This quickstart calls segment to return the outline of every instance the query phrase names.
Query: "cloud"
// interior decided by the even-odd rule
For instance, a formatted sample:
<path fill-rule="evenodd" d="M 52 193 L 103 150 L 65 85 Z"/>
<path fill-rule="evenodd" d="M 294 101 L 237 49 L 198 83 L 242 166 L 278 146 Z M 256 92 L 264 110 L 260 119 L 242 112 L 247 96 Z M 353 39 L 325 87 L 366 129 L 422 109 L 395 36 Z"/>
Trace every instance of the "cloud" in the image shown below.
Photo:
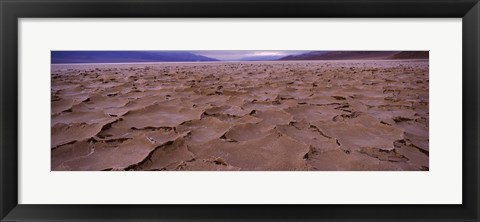
<path fill-rule="evenodd" d="M 304 53 L 309 51 L 287 50 L 210 50 L 206 51 L 192 51 L 192 53 L 199 55 L 205 56 L 221 60 L 236 60 L 247 57 L 273 56 L 283 56 L 299 54 Z"/>

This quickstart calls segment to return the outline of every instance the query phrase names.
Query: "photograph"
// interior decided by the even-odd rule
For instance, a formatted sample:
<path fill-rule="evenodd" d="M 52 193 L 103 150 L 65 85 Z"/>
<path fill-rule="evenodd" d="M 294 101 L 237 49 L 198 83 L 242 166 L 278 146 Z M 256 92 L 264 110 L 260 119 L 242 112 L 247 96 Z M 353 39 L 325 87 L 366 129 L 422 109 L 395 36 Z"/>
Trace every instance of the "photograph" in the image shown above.
<path fill-rule="evenodd" d="M 75 51 L 51 50 L 51 148 L 51 171 L 429 171 L 429 51 L 353 51 L 311 50 L 281 50 L 201 50 Z"/>
<path fill-rule="evenodd" d="M 96 1 L 88 0 L 0 0 L 0 52 L 0 181 L 0 221 L 147 221 L 288 222 L 347 222 L 384 221 L 389 222 L 480 221 L 480 136 L 480 0 L 376 0 L 372 1 L 328 0 L 191 1 L 147 0 Z"/>

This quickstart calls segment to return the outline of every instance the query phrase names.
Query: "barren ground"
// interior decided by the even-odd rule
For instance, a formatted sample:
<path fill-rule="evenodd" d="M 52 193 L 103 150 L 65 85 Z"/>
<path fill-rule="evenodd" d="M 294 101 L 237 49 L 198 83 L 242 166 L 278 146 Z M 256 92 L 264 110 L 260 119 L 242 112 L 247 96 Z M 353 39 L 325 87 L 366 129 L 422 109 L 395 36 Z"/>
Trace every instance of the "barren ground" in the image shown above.
<path fill-rule="evenodd" d="M 427 60 L 386 61 L 306 61 L 284 62 L 186 63 L 65 65 L 52 65 L 51 94 L 51 170 L 77 170 L 86 171 L 109 170 L 236 170 L 257 171 L 284 170 L 429 170 L 429 69 Z"/>

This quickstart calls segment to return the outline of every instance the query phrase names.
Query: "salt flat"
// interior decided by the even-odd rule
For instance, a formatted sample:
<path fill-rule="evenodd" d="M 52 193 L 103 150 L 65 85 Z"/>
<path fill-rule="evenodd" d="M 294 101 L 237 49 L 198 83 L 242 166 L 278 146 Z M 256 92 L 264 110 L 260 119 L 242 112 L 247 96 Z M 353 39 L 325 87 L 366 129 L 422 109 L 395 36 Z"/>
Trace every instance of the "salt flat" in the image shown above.
<path fill-rule="evenodd" d="M 338 61 L 215 62 L 185 63 L 105 64 L 76 64 L 52 65 L 51 94 L 51 166 L 52 170 L 230 170 L 262 171 L 319 170 L 429 170 L 429 71 L 428 60 L 345 60 Z"/>

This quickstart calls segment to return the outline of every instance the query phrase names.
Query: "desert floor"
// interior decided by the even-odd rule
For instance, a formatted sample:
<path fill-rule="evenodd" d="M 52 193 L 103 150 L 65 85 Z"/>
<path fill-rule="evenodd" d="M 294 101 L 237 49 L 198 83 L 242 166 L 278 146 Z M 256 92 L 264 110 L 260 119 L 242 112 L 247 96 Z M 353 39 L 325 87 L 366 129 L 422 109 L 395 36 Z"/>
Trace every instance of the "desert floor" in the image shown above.
<path fill-rule="evenodd" d="M 91 171 L 106 170 L 241 170 L 249 171 L 332 170 L 429 170 L 429 68 L 427 60 L 391 60 L 387 61 L 310 61 L 199 63 L 106 64 L 52 65 L 51 86 L 51 169 Z"/>

